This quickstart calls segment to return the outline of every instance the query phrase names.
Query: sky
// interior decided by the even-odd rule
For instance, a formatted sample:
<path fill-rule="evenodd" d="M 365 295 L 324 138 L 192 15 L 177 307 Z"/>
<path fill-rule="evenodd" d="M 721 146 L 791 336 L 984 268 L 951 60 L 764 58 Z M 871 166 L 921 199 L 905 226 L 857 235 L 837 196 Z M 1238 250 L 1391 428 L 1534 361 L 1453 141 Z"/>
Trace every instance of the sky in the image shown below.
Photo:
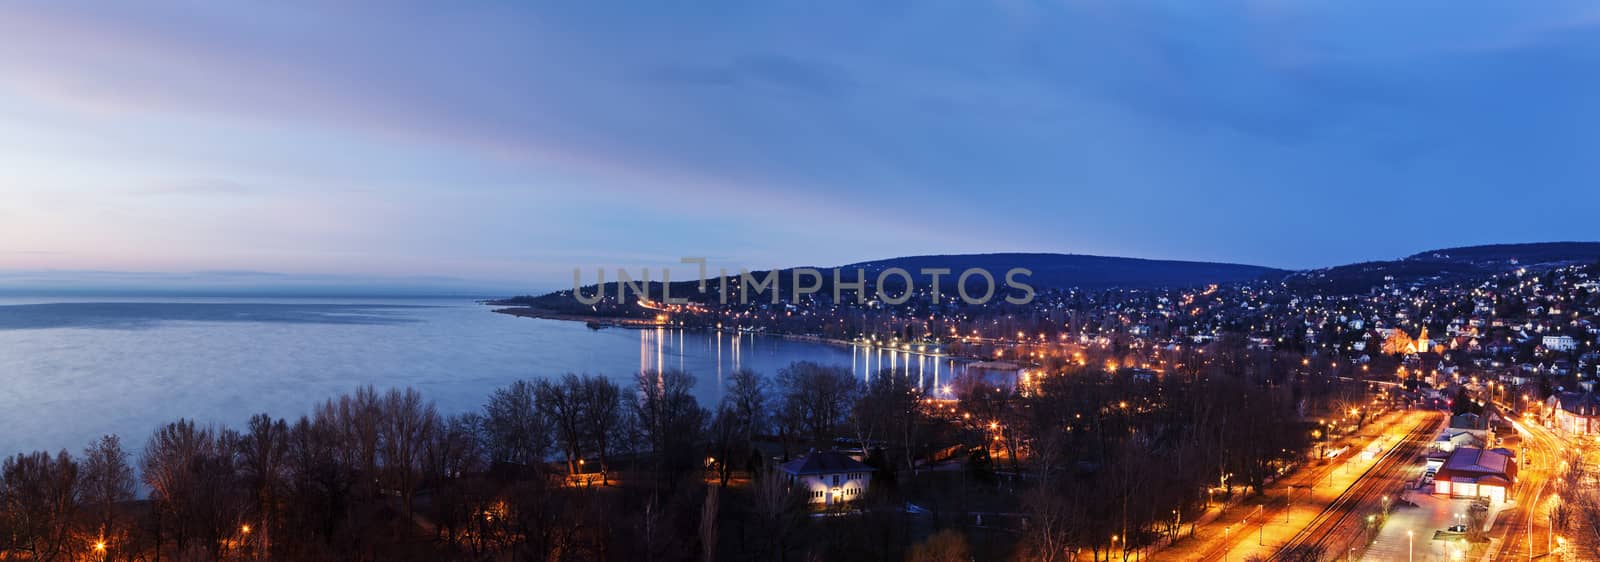
<path fill-rule="evenodd" d="M 115 272 L 149 276 L 232 276 L 250 272 L 346 279 L 447 279 L 495 289 L 570 285 L 572 268 L 675 266 L 684 255 L 706 257 L 713 268 L 829 265 L 915 254 L 1032 251 L 1235 262 L 1297 269 L 1395 257 L 1433 248 L 1503 242 L 1594 240 L 1600 192 L 1600 5 L 1592 2 L 1096 1 L 726 2 L 71 2 L 22 0 L 0 15 L 0 279 Z"/>

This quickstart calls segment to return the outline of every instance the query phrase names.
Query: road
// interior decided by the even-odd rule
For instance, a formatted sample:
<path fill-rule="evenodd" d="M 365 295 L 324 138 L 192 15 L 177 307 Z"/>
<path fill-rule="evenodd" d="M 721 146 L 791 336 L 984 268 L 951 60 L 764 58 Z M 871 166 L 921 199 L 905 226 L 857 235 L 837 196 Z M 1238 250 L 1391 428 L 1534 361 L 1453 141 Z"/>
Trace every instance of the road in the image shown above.
<path fill-rule="evenodd" d="M 1499 515 L 1503 524 L 1497 523 L 1490 536 L 1495 541 L 1487 559 L 1497 561 L 1526 561 L 1549 554 L 1555 544 L 1548 518 L 1550 483 L 1556 476 L 1566 445 L 1554 432 L 1535 423 L 1510 420 L 1523 442 L 1518 457 L 1520 464 L 1519 480 L 1513 493 L 1514 507 Z"/>

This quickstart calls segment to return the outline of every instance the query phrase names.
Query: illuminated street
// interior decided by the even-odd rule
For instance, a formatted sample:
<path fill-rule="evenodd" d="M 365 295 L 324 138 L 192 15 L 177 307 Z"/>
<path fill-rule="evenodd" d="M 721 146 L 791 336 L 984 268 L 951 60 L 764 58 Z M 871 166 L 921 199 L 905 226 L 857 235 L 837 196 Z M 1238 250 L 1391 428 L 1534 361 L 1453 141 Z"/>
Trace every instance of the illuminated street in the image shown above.
<path fill-rule="evenodd" d="M 1532 422 L 1512 420 L 1512 424 L 1522 439 L 1522 476 L 1515 494 L 1515 507 L 1502 515 L 1503 525 L 1497 524 L 1489 547 L 1490 559 L 1498 561 L 1526 560 L 1546 555 L 1557 549 L 1556 536 L 1552 533 L 1547 514 L 1553 502 L 1548 490 L 1560 466 L 1567 442 L 1550 430 Z"/>
<path fill-rule="evenodd" d="M 1195 536 L 1207 538 L 1178 545 L 1151 558 L 1161 560 L 1245 560 L 1252 556 L 1271 557 L 1286 547 L 1313 545 L 1322 546 L 1326 552 L 1360 550 L 1358 530 L 1364 526 L 1363 514 L 1377 510 L 1388 492 L 1399 488 L 1412 463 L 1405 462 L 1424 446 L 1444 420 L 1443 414 L 1431 411 L 1414 410 L 1392 413 L 1373 422 L 1347 454 L 1325 465 L 1314 465 L 1288 478 L 1285 483 L 1267 488 L 1264 505 L 1249 503 L 1230 509 L 1229 514 L 1199 529 Z M 1369 443 L 1381 443 L 1384 451 L 1369 460 L 1359 453 Z M 1292 486 L 1293 500 L 1286 510 L 1284 499 Z"/>

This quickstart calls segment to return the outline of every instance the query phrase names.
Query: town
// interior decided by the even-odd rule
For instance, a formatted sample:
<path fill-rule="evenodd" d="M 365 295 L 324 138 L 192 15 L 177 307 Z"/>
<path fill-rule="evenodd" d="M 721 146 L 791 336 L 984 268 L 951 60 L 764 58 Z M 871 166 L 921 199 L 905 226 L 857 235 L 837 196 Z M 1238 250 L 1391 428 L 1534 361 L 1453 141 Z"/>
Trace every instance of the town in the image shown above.
<path fill-rule="evenodd" d="M 1600 244 L 1596 239 L 1600 8 L 1593 2 L 976 1 L 157 2 L 9 0 L 0 13 L 0 495 L 0 562 L 1269 562 L 1600 561 Z"/>
<path fill-rule="evenodd" d="M 1594 553 L 1589 517 L 1600 517 L 1600 499 L 1586 482 L 1600 434 L 1600 398 L 1592 392 L 1600 362 L 1600 265 L 1593 258 L 1519 260 L 1514 249 L 1465 249 L 1498 254 L 1464 275 L 1331 271 L 1293 273 L 1279 278 L 1175 288 L 1043 289 L 1029 305 L 910 302 L 901 306 L 807 295 L 793 302 L 665 305 L 645 299 L 594 307 L 622 318 L 637 315 L 646 326 L 691 327 L 818 339 L 905 355 L 961 357 L 969 375 L 941 387 L 918 389 L 929 422 L 976 432 L 972 437 L 929 445 L 967 444 L 1007 486 L 1091 484 L 1060 496 L 1080 512 L 1079 527 L 1043 543 L 1087 559 L 1210 559 L 1234 550 L 1240 558 L 1361 556 L 1387 560 L 1413 550 L 1442 558 Z M 864 440 L 845 435 L 836 448 L 863 462 L 876 450 L 917 449 L 911 442 L 886 437 Z M 1140 475 L 1112 497 L 1135 507 L 1092 506 L 1092 492 L 1133 474 Z M 1198 419 L 1192 408 L 1262 409 L 1252 421 Z M 1120 462 L 1193 470 L 1192 474 L 1107 473 Z M 1019 510 L 1013 530 L 1036 540 L 1038 515 Z M 925 452 L 906 460 L 903 471 L 941 465 Z M 1259 540 L 1225 544 L 1231 531 L 1255 526 Z M 1228 451 L 1232 440 L 1267 448 L 1265 453 Z M 1159 481 L 1175 486 L 1157 499 L 1144 497 Z M 842 495 L 814 492 L 828 506 L 861 493 Z M 1194 392 L 1228 392 L 1227 398 L 1196 399 Z M 1094 435 L 1095 448 L 1076 441 L 1079 434 Z M 999 527 L 1004 519 L 991 514 L 984 527 Z M 1108 437 L 1108 414 L 1118 421 Z M 1132 460 L 1105 455 L 1148 455 Z"/>

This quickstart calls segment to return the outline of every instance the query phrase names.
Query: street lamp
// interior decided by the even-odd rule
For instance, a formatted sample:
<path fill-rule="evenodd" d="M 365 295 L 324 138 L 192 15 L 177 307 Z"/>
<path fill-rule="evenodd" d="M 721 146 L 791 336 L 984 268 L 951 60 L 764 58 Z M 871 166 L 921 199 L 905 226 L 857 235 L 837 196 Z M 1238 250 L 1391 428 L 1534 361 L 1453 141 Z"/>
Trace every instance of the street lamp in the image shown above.
<path fill-rule="evenodd" d="M 1286 498 L 1285 521 L 1286 524 L 1290 522 L 1290 512 L 1292 509 L 1292 500 L 1293 486 L 1289 485 L 1287 488 Z"/>
<path fill-rule="evenodd" d="M 1231 544 L 1229 542 L 1229 534 L 1231 530 L 1231 525 L 1225 526 L 1224 531 L 1225 538 L 1224 543 L 1224 562 L 1228 561 L 1227 560 L 1228 552 L 1231 548 Z"/>

